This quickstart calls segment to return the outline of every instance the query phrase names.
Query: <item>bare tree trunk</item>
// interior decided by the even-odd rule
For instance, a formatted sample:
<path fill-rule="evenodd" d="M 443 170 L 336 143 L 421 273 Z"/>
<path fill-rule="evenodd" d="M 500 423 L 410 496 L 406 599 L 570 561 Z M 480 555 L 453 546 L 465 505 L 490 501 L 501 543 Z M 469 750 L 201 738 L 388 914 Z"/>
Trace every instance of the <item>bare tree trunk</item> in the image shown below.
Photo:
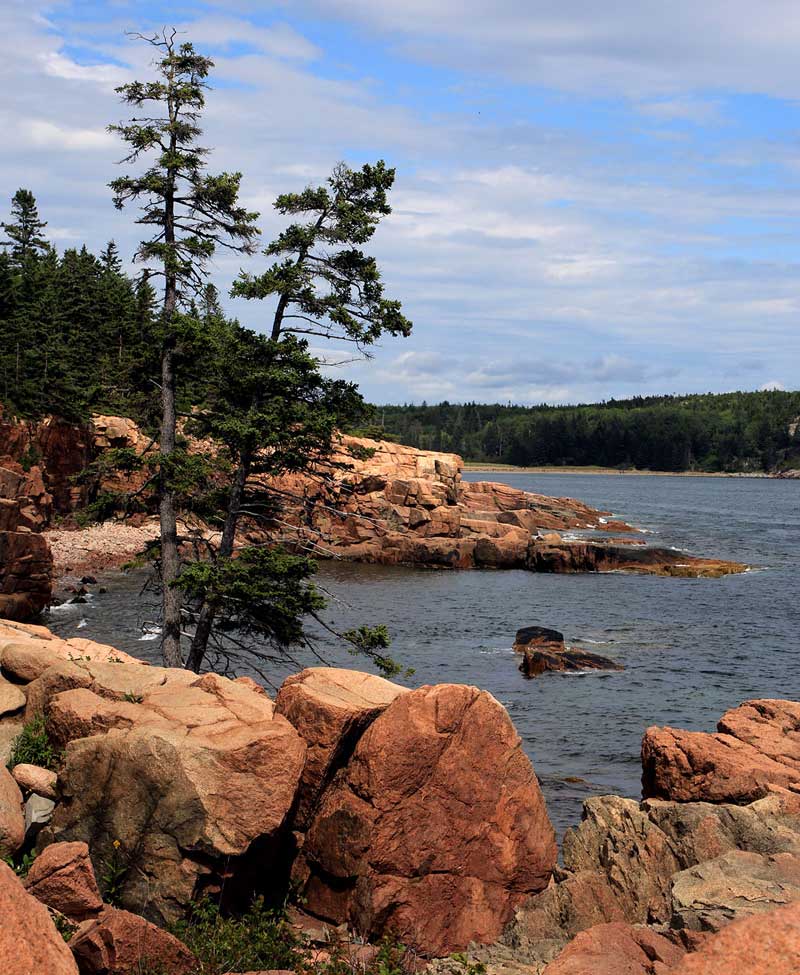
<path fill-rule="evenodd" d="M 180 644 L 181 626 L 181 595 L 174 585 L 179 573 L 179 558 L 176 514 L 173 491 L 163 470 L 160 475 L 160 500 L 159 504 L 161 547 L 162 618 L 163 631 L 162 650 L 165 666 L 179 667 L 183 664 Z M 162 417 L 160 450 L 163 464 L 173 454 L 175 447 L 176 421 L 174 355 L 173 342 L 167 342 L 162 354 Z"/>
<path fill-rule="evenodd" d="M 242 456 L 234 478 L 221 540 L 217 555 L 218 559 L 229 558 L 233 553 L 236 531 L 245 488 L 251 465 L 252 455 L 251 451 L 245 451 Z M 186 665 L 187 669 L 199 672 L 204 658 L 218 607 L 213 598 L 209 597 L 204 601 L 199 614 Z"/>
<path fill-rule="evenodd" d="M 175 341 L 173 321 L 177 306 L 177 279 L 174 271 L 175 251 L 165 256 L 164 326 L 167 332 L 162 350 L 161 369 L 161 402 L 162 412 L 160 446 L 162 465 L 159 481 L 159 506 L 161 546 L 162 620 L 162 655 L 166 666 L 181 667 L 183 663 L 181 648 L 181 592 L 174 586 L 180 571 L 175 499 L 169 475 L 169 459 L 175 450 L 177 417 L 176 404 Z M 176 175 L 174 169 L 169 169 L 164 200 L 164 241 L 168 245 L 175 245 L 175 203 Z M 170 100 L 169 111 L 171 121 L 175 123 L 176 109 L 174 103 Z M 170 138 L 170 149 L 175 152 L 177 141 L 174 128 Z"/>

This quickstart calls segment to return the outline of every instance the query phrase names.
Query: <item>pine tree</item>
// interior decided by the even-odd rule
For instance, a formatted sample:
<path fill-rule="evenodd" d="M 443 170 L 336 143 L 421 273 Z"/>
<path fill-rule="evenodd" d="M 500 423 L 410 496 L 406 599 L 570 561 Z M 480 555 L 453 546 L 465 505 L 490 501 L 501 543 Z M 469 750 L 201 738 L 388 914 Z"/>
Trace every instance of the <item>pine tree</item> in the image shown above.
<path fill-rule="evenodd" d="M 122 262 L 115 242 L 112 238 L 108 243 L 105 249 L 101 252 L 100 259 L 100 263 L 105 273 L 112 274 L 119 274 L 122 268 Z"/>
<path fill-rule="evenodd" d="M 262 275 L 241 274 L 231 294 L 251 299 L 277 298 L 270 337 L 277 340 L 284 331 L 352 342 L 362 349 L 385 333 L 408 336 L 412 323 L 402 315 L 400 301 L 386 299 L 376 259 L 364 254 L 360 247 L 371 239 L 381 219 L 392 212 L 386 197 L 393 184 L 395 173 L 382 160 L 356 171 L 341 163 L 336 166 L 325 187 L 308 187 L 300 193 L 279 195 L 274 206 L 281 214 L 305 217 L 304 221 L 290 224 L 263 253 L 277 259 Z"/>
<path fill-rule="evenodd" d="M 28 260 L 47 250 L 49 246 L 48 242 L 40 233 L 48 224 L 40 220 L 34 194 L 29 189 L 19 188 L 14 195 L 11 206 L 13 222 L 1 224 L 9 239 L 1 242 L 5 246 L 11 246 L 11 256 L 13 263 L 20 267 Z"/>
<path fill-rule="evenodd" d="M 205 172 L 206 149 L 197 144 L 201 133 L 198 122 L 205 104 L 206 80 L 214 62 L 195 51 L 191 43 L 175 44 L 176 30 L 144 39 L 158 51 L 157 80 L 132 82 L 117 89 L 124 102 L 136 110 L 152 105 L 155 115 L 138 116 L 125 123 L 108 127 L 131 147 L 124 163 L 134 163 L 151 153 L 155 156 L 142 174 L 122 176 L 111 183 L 117 208 L 139 201 L 142 213 L 136 222 L 154 230 L 153 235 L 141 242 L 135 258 L 163 280 L 161 360 L 161 413 L 160 438 L 161 466 L 158 481 L 159 509 L 161 526 L 160 569 L 162 578 L 163 654 L 168 666 L 181 666 L 181 600 L 175 584 L 180 571 L 176 505 L 173 477 L 182 463 L 176 440 L 178 374 L 184 334 L 197 324 L 180 313 L 204 284 L 207 264 L 218 246 L 251 253 L 258 232 L 254 224 L 257 215 L 238 205 L 241 173 L 210 175 Z"/>

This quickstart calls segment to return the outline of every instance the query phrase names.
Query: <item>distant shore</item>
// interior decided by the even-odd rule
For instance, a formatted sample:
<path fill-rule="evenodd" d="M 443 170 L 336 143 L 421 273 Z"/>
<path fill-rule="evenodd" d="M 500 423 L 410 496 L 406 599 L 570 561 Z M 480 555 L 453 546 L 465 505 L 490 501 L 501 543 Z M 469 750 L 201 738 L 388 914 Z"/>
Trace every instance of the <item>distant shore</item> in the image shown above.
<path fill-rule="evenodd" d="M 463 472 L 541 474 L 623 475 L 648 476 L 689 477 L 738 478 L 772 478 L 776 476 L 763 472 L 738 473 L 734 472 L 670 471 L 643 470 L 632 468 L 621 469 L 596 466 L 518 466 L 495 463 L 464 462 Z"/>

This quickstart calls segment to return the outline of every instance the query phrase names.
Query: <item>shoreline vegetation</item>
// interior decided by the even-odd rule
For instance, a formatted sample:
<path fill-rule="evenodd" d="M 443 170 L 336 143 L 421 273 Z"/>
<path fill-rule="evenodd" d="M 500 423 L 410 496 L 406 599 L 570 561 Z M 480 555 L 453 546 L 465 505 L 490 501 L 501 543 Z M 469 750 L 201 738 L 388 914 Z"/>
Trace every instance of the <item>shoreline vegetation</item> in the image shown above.
<path fill-rule="evenodd" d="M 558 466 L 554 465 L 544 466 L 519 466 L 508 464 L 464 461 L 464 473 L 546 474 L 655 476 L 666 477 L 742 478 L 781 479 L 779 474 L 763 472 L 747 472 L 671 471 L 630 468 L 620 468 L 589 465 L 585 466 Z"/>
<path fill-rule="evenodd" d="M 469 464 L 482 464 L 487 471 L 514 468 L 568 471 L 578 469 L 678 473 L 751 474 L 781 472 L 800 468 L 800 392 L 772 390 L 753 392 L 651 396 L 586 404 L 528 406 L 478 402 L 375 406 L 372 425 L 360 432 L 365 436 L 389 438 L 422 449 L 457 453 Z"/>

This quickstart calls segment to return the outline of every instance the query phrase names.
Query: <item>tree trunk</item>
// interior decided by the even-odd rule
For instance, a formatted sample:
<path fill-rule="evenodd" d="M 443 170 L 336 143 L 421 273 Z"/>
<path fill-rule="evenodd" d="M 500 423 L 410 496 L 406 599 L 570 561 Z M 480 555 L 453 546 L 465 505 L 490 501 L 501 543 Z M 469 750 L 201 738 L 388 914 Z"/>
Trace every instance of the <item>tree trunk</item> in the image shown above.
<path fill-rule="evenodd" d="M 159 504 L 161 547 L 162 617 L 162 652 L 165 665 L 171 667 L 181 667 L 183 663 L 180 644 L 181 632 L 181 594 L 173 585 L 179 574 L 179 559 L 176 512 L 173 492 L 163 469 L 159 478 Z M 174 343 L 167 340 L 162 355 L 162 396 L 161 455 L 165 462 L 175 450 L 176 423 L 174 354 Z"/>
<path fill-rule="evenodd" d="M 217 557 L 219 559 L 229 558 L 233 553 L 236 531 L 245 488 L 251 465 L 252 452 L 248 449 L 242 455 L 235 475 Z M 213 598 L 209 597 L 202 603 L 186 664 L 186 668 L 198 673 L 203 662 L 218 606 Z"/>
<path fill-rule="evenodd" d="M 176 408 L 175 338 L 173 321 L 177 306 L 177 279 L 174 269 L 175 256 L 174 251 L 165 257 L 164 325 L 166 332 L 161 359 L 161 400 L 162 414 L 160 444 L 162 467 L 159 478 L 159 498 L 162 600 L 162 653 L 165 666 L 180 668 L 183 664 L 181 649 L 181 592 L 174 586 L 180 571 L 175 499 L 169 476 L 165 476 L 164 467 L 175 450 L 177 417 Z M 164 239 L 167 246 L 175 244 L 175 193 L 177 176 L 174 169 L 168 169 L 164 205 Z M 176 108 L 170 99 L 169 111 L 171 122 L 175 122 Z M 170 138 L 170 149 L 175 152 L 177 141 L 174 128 Z"/>

